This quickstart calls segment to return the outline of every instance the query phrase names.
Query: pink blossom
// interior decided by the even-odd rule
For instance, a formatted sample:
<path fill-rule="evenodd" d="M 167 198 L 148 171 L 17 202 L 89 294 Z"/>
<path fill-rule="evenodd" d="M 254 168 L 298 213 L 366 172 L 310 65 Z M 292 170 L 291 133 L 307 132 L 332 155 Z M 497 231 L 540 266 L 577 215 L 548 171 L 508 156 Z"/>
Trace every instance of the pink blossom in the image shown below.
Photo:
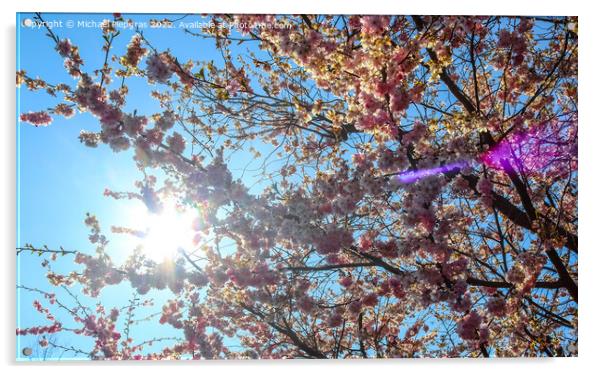
<path fill-rule="evenodd" d="M 170 64 L 168 56 L 165 54 L 158 54 L 156 53 L 147 58 L 147 68 L 146 70 L 147 76 L 150 82 L 154 82 L 165 83 L 169 80 L 173 73 Z"/>
<path fill-rule="evenodd" d="M 168 145 L 173 152 L 177 154 L 181 154 L 185 149 L 186 145 L 184 138 L 177 132 L 172 135 L 168 137 L 166 141 Z"/>
<path fill-rule="evenodd" d="M 463 339 L 469 341 L 475 341 L 479 340 L 479 331 L 481 327 L 482 318 L 476 311 L 472 311 L 462 319 L 458 324 L 457 331 L 459 336 Z"/>
<path fill-rule="evenodd" d="M 123 118 L 123 124 L 124 130 L 128 135 L 133 137 L 140 133 L 144 128 L 147 123 L 147 118 L 142 116 L 138 116 L 126 114 Z"/>
<path fill-rule="evenodd" d="M 313 302 L 311 298 L 307 296 L 303 296 L 298 299 L 297 304 L 298 308 L 302 311 L 306 313 L 310 313 L 313 310 L 314 306 Z"/>
<path fill-rule="evenodd" d="M 487 308 L 489 312 L 495 316 L 499 317 L 503 317 L 505 315 L 506 309 L 506 302 L 503 298 L 499 297 L 497 297 L 489 300 L 487 304 Z"/>
<path fill-rule="evenodd" d="M 349 276 L 347 276 L 339 279 L 339 283 L 344 287 L 346 288 L 350 287 L 353 283 L 353 279 Z"/>
<path fill-rule="evenodd" d="M 328 326 L 333 328 L 336 327 L 340 326 L 343 322 L 343 318 L 341 314 L 337 312 L 335 312 L 330 315 L 327 321 Z"/>
<path fill-rule="evenodd" d="M 362 302 L 364 306 L 371 307 L 376 306 L 378 303 L 378 295 L 375 293 L 370 293 L 368 294 L 362 298 Z"/>
<path fill-rule="evenodd" d="M 175 113 L 172 111 L 166 111 L 161 114 L 161 115 L 155 124 L 157 127 L 164 131 L 171 129 L 174 126 L 176 119 Z"/>
<path fill-rule="evenodd" d="M 70 40 L 68 39 L 62 39 L 57 43 L 56 48 L 61 57 L 68 57 L 70 54 L 72 46 Z"/>
<path fill-rule="evenodd" d="M 518 284 L 522 283 L 525 278 L 525 273 L 520 265 L 515 265 L 510 269 L 506 275 L 506 279 L 510 282 L 514 284 Z"/>
<path fill-rule="evenodd" d="M 388 27 L 389 23 L 389 16 L 362 16 L 360 21 L 362 26 L 362 31 L 368 34 L 377 34 L 381 33 Z"/>
<path fill-rule="evenodd" d="M 45 126 L 49 125 L 52 121 L 51 116 L 46 112 L 36 112 L 22 113 L 20 116 L 20 121 L 27 122 L 37 127 L 41 126 Z"/>
<path fill-rule="evenodd" d="M 57 104 L 59 105 L 55 106 L 53 110 L 55 114 L 58 114 L 63 116 L 66 118 L 70 118 L 74 116 L 75 112 L 71 105 L 64 104 Z"/>
<path fill-rule="evenodd" d="M 140 35 L 136 34 L 132 38 L 128 45 L 126 55 L 124 58 L 127 65 L 132 67 L 136 67 L 139 63 L 143 56 L 146 54 L 147 50 L 141 46 L 142 42 Z"/>

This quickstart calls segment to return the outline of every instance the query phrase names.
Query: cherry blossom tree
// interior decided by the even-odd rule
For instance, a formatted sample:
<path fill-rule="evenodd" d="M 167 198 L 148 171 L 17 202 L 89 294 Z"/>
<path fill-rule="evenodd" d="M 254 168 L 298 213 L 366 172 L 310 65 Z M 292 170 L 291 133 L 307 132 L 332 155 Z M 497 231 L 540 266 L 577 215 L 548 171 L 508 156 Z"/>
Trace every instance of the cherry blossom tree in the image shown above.
<path fill-rule="evenodd" d="M 568 17 L 433 16 L 213 15 L 209 26 L 185 36 L 212 40 L 222 61 L 184 61 L 169 50 L 158 50 L 141 29 L 126 39 L 109 21 L 102 31 L 104 66 L 88 67 L 68 37 L 47 29 L 50 40 L 76 83 L 50 82 L 24 71 L 17 72 L 17 85 L 56 96 L 58 105 L 21 115 L 21 121 L 37 126 L 50 126 L 53 116 L 71 117 L 86 112 L 97 118 L 99 127 L 82 129 L 79 140 L 87 147 L 109 147 L 116 152 L 131 151 L 143 177 L 130 192 L 105 191 L 108 198 L 141 200 L 151 212 L 160 214 L 169 198 L 197 211 L 195 245 L 162 262 L 150 260 L 138 247 L 124 263 L 117 263 L 105 252 L 109 241 L 92 213 L 85 220 L 95 252 L 59 250 L 32 246 L 17 249 L 20 254 L 41 253 L 51 286 L 68 290 L 77 284 L 91 297 L 116 284 L 127 283 L 140 295 L 151 295 L 153 290 L 169 289 L 173 297 L 151 321 L 172 326 L 183 335 L 158 353 L 115 326 L 133 310 L 151 305 L 137 297 L 122 310 L 63 303 L 47 291 L 33 290 L 43 297 L 34 306 L 50 323 L 20 330 L 16 333 L 50 336 L 65 330 L 94 340 L 94 350 L 82 352 L 94 359 L 330 358 L 568 356 L 577 354 L 577 225 L 577 19 Z M 133 79 L 145 79 L 162 111 L 150 115 L 123 110 L 128 96 L 138 94 L 127 86 Z M 261 188 L 254 188 L 228 168 L 233 156 L 262 159 Z M 73 256 L 73 272 L 61 275 L 51 269 L 56 255 Z M 56 321 L 51 308 L 65 308 L 73 321 Z M 113 235 L 141 235 L 130 227 L 112 227 Z M 128 43 L 125 55 L 113 54 L 115 43 Z M 233 350 L 223 340 L 236 339 L 239 347 Z M 129 22 L 126 15 L 114 14 L 114 21 Z M 174 17 L 160 22 L 182 22 Z"/>

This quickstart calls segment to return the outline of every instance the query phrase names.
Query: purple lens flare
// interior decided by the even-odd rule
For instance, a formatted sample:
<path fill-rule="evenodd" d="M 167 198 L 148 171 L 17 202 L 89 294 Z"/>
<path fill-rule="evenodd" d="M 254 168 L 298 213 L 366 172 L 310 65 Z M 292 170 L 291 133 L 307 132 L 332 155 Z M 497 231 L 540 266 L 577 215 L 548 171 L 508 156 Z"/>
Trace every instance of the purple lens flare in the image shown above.
<path fill-rule="evenodd" d="M 461 169 L 469 165 L 469 161 L 462 160 L 437 167 L 408 171 L 402 173 L 396 176 L 397 181 L 404 184 L 408 184 L 413 183 L 421 179 L 434 175 L 441 173 L 446 173 L 456 169 Z"/>
<path fill-rule="evenodd" d="M 518 167 L 525 172 L 542 172 L 552 163 L 556 160 L 569 158 L 577 154 L 576 142 L 572 140 L 572 135 L 555 124 L 550 122 L 543 122 L 527 130 L 517 131 L 509 135 L 494 146 L 471 160 L 464 160 L 452 162 L 436 167 L 405 171 L 395 177 L 398 182 L 404 184 L 411 184 L 421 179 L 441 173 L 445 173 L 468 166 L 474 161 L 493 169 L 504 170 L 510 167 Z"/>

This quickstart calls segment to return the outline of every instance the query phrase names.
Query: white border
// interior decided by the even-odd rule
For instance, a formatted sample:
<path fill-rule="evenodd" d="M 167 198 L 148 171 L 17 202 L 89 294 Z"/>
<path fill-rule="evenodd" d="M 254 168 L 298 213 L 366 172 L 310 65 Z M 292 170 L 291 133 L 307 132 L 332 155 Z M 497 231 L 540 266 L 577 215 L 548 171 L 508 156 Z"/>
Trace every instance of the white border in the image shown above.
<path fill-rule="evenodd" d="M 159 373 L 168 370 L 200 371 L 253 372 L 270 373 L 275 372 L 339 371 L 347 373 L 357 373 L 375 370 L 386 372 L 418 371 L 422 372 L 505 373 L 515 370 L 534 370 L 549 373 L 587 372 L 600 364 L 596 362 L 602 336 L 601 322 L 598 317 L 601 311 L 599 266 L 602 262 L 602 244 L 596 234 L 601 230 L 598 223 L 602 221 L 600 198 L 602 183 L 600 172 L 602 124 L 596 117 L 601 106 L 598 90 L 602 88 L 601 50 L 602 46 L 600 14 L 591 2 L 549 0 L 543 1 L 513 0 L 494 1 L 430 0 L 426 1 L 376 0 L 261 0 L 173 1 L 105 0 L 77 3 L 67 0 L 37 1 L 21 0 L 17 2 L 2 1 L 0 7 L 2 38 L 0 100 L 4 121 L 0 122 L 2 160 L 0 164 L 2 193 L 0 222 L 4 271 L 2 271 L 4 305 L 2 306 L 1 349 L 3 372 L 18 371 L 22 373 L 73 372 L 102 373 L 108 370 L 121 370 L 135 365 L 150 373 Z M 581 265 L 579 271 L 581 287 L 579 358 L 530 360 L 520 359 L 474 360 L 414 360 L 283 362 L 223 362 L 142 364 L 138 363 L 56 363 L 43 365 L 16 363 L 14 358 L 15 294 L 15 158 L 15 14 L 19 11 L 91 12 L 135 12 L 168 13 L 190 12 L 205 13 L 323 13 L 346 14 L 425 14 L 579 15 L 579 41 L 580 149 L 579 155 L 580 185 L 579 198 Z"/>

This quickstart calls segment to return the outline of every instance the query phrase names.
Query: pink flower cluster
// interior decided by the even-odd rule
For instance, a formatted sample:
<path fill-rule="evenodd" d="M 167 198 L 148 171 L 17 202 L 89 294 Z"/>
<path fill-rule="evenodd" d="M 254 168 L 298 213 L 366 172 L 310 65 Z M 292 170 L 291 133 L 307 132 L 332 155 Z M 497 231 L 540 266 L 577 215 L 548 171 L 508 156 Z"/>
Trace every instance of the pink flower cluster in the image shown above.
<path fill-rule="evenodd" d="M 328 228 L 326 232 L 318 234 L 314 239 L 314 244 L 316 248 L 318 253 L 323 254 L 332 254 L 336 253 L 340 251 L 344 248 L 350 246 L 354 241 L 351 233 L 347 230 L 333 226 Z"/>
<path fill-rule="evenodd" d="M 457 331 L 459 336 L 464 340 L 475 343 L 482 344 L 486 343 L 489 336 L 489 332 L 487 328 L 483 323 L 483 319 L 481 315 L 477 312 L 473 310 L 462 319 L 458 324 Z"/>
<path fill-rule="evenodd" d="M 360 19 L 360 23 L 362 27 L 362 32 L 373 35 L 380 34 L 388 28 L 390 20 L 390 16 L 362 16 Z"/>
<path fill-rule="evenodd" d="M 181 329 L 183 327 L 181 307 L 184 305 L 181 301 L 171 300 L 167 304 L 162 307 L 162 312 L 161 317 L 159 321 L 162 325 L 166 323 L 172 326 L 177 329 Z"/>
<path fill-rule="evenodd" d="M 72 106 L 73 105 L 69 105 L 62 103 L 60 104 L 59 104 L 53 108 L 53 112 L 56 114 L 61 115 L 68 119 L 69 118 L 73 117 L 75 113 L 75 111 Z"/>
<path fill-rule="evenodd" d="M 94 257 L 80 253 L 78 253 L 75 259 L 75 263 L 85 265 L 85 270 L 81 273 L 80 278 L 84 285 L 84 292 L 88 293 L 92 296 L 97 296 L 102 288 L 107 285 L 112 285 L 120 283 L 124 278 L 124 274 L 114 268 L 109 259 L 103 256 Z"/>
<path fill-rule="evenodd" d="M 148 80 L 151 82 L 167 83 L 171 77 L 173 73 L 171 66 L 171 61 L 168 55 L 164 53 L 162 54 L 155 53 L 147 58 L 147 65 L 146 72 Z"/>
<path fill-rule="evenodd" d="M 146 117 L 142 116 L 132 115 L 128 114 L 124 114 L 122 119 L 123 125 L 123 129 L 126 134 L 132 137 L 134 137 L 143 132 L 144 129 L 148 121 Z"/>
<path fill-rule="evenodd" d="M 100 142 L 101 142 L 101 138 L 100 134 L 83 130 L 81 130 L 78 138 L 79 138 L 80 142 L 84 144 L 89 147 L 93 148 L 97 147 Z"/>
<path fill-rule="evenodd" d="M 511 32 L 506 29 L 502 29 L 499 34 L 498 47 L 506 49 L 510 49 L 512 52 L 512 62 L 514 65 L 518 65 L 522 63 L 525 55 L 527 51 L 527 40 L 521 31 L 517 30 Z M 523 24 L 525 29 L 527 27 L 525 23 Z"/>
<path fill-rule="evenodd" d="M 60 56 L 65 58 L 70 56 L 71 51 L 72 47 L 71 43 L 69 39 L 63 39 L 58 42 L 56 46 L 56 49 Z"/>
<path fill-rule="evenodd" d="M 81 109 L 89 110 L 92 114 L 100 119 L 102 129 L 100 136 L 102 141 L 109 144 L 114 151 L 121 151 L 129 148 L 130 142 L 124 135 L 124 127 L 122 121 L 124 116 L 121 110 L 117 107 L 107 102 L 105 93 L 99 84 L 94 83 L 88 75 L 84 74 L 79 81 L 77 90 L 75 92 L 75 100 Z"/>
<path fill-rule="evenodd" d="M 380 153 L 378 161 L 378 166 L 381 171 L 385 173 L 398 172 L 402 171 L 406 168 L 408 163 L 407 158 L 403 153 L 404 152 L 400 149 L 393 150 L 388 148 L 380 150 Z"/>
<path fill-rule="evenodd" d="M 17 329 L 16 334 L 21 336 L 28 335 L 34 335 L 51 334 L 59 332 L 62 330 L 62 324 L 57 322 L 53 324 L 48 326 L 35 326 L 30 328 L 22 329 Z"/>
<path fill-rule="evenodd" d="M 168 137 L 166 141 L 171 151 L 177 154 L 181 154 L 185 150 L 186 144 L 186 143 L 183 137 L 179 133 L 175 132 L 170 136 Z"/>
<path fill-rule="evenodd" d="M 105 358 L 110 358 L 115 356 L 119 353 L 118 348 L 118 343 L 122 335 L 116 330 L 116 326 L 115 322 L 120 312 L 116 309 L 112 309 L 109 316 L 104 316 L 104 310 L 101 306 L 98 318 L 96 315 L 90 315 L 82 320 L 83 328 L 79 330 L 79 334 L 95 337 L 95 345 L 92 353 L 102 353 Z"/>
<path fill-rule="evenodd" d="M 259 288 L 270 285 L 276 284 L 280 277 L 278 273 L 272 270 L 271 271 L 266 263 L 261 264 L 261 263 L 251 268 L 240 267 L 236 268 L 229 268 L 226 273 L 231 281 L 238 287 L 252 287 Z"/>
<path fill-rule="evenodd" d="M 143 57 L 148 50 L 142 47 L 142 39 L 139 34 L 135 34 L 128 45 L 126 54 L 124 60 L 126 65 L 132 67 L 137 67 Z"/>
<path fill-rule="evenodd" d="M 41 126 L 45 126 L 49 125 L 52 121 L 52 117 L 46 112 L 40 111 L 41 112 L 36 112 L 22 113 L 20 116 L 20 121 L 27 122 L 37 127 Z"/>
<path fill-rule="evenodd" d="M 78 77 L 81 76 L 80 66 L 83 65 L 83 61 L 81 58 L 77 47 L 73 45 L 69 39 L 63 39 L 58 41 L 55 48 L 59 55 L 64 58 L 64 65 L 70 75 L 74 77 Z"/>
<path fill-rule="evenodd" d="M 487 206 L 491 206 L 493 201 L 492 194 L 493 186 L 490 180 L 483 174 L 479 179 L 476 186 L 476 190 L 480 193 L 480 198 L 483 203 Z"/>
<path fill-rule="evenodd" d="M 506 300 L 500 297 L 496 297 L 490 299 L 487 304 L 487 308 L 490 313 L 495 316 L 499 317 L 503 317 L 506 313 L 507 309 L 506 304 Z"/>

